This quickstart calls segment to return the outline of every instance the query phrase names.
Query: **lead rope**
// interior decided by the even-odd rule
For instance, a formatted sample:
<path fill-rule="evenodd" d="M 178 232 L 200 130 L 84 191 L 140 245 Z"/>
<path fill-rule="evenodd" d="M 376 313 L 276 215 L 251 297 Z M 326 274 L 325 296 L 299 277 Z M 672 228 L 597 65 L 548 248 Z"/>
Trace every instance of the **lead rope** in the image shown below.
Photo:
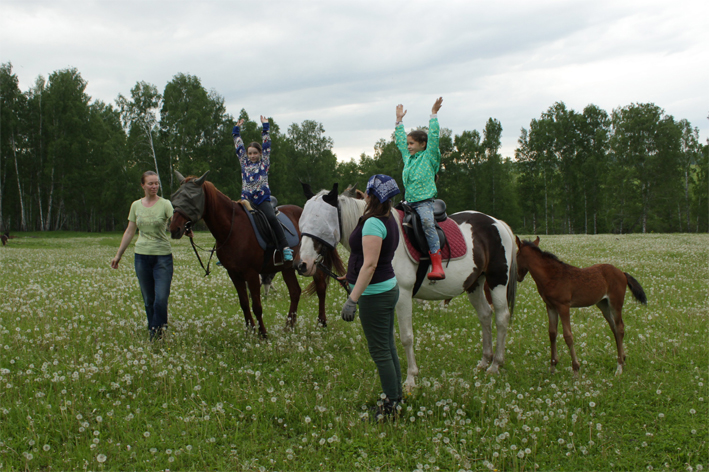
<path fill-rule="evenodd" d="M 192 237 L 190 237 L 190 241 L 193 249 L 196 255 L 201 266 L 205 272 L 205 277 L 211 274 L 210 267 L 212 257 L 216 251 L 224 246 L 228 241 L 233 230 L 234 223 L 235 209 L 235 205 L 232 200 L 232 215 L 230 227 L 230 231 L 222 244 L 217 247 L 216 237 L 214 247 L 210 250 L 210 254 L 208 262 L 206 269 L 197 250 L 197 246 L 194 242 Z"/>

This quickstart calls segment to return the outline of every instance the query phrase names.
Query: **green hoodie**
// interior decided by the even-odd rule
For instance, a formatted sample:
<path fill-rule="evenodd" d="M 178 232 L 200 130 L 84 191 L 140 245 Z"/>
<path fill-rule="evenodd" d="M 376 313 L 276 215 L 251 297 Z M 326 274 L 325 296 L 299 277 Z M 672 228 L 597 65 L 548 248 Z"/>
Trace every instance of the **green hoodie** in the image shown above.
<path fill-rule="evenodd" d="M 395 131 L 395 138 L 396 144 L 402 155 L 404 164 L 403 175 L 403 182 L 405 189 L 405 198 L 407 202 L 413 203 L 436 197 L 437 193 L 435 182 L 435 175 L 439 172 L 441 157 L 439 146 L 439 136 L 440 128 L 436 115 L 430 119 L 429 126 L 427 148 L 411 156 L 407 147 L 407 135 L 402 123 L 397 124 Z"/>

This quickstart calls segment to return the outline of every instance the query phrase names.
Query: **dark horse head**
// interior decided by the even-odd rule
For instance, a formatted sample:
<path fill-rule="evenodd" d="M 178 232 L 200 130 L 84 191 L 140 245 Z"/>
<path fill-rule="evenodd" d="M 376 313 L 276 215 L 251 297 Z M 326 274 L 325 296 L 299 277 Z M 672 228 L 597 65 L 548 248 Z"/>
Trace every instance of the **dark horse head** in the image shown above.
<path fill-rule="evenodd" d="M 172 239 L 180 239 L 185 232 L 201 219 L 204 213 L 205 203 L 205 198 L 204 191 L 202 187 L 209 171 L 205 172 L 200 178 L 191 177 L 185 178 L 176 170 L 175 175 L 180 183 L 180 187 L 170 196 L 174 211 L 171 223 L 169 228 Z"/>

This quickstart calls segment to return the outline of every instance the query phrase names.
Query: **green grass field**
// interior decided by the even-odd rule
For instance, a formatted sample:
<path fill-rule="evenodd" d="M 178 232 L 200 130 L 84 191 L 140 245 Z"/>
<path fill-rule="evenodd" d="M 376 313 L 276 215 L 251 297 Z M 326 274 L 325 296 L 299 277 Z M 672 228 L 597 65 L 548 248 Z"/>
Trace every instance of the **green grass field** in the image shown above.
<path fill-rule="evenodd" d="M 572 310 L 572 326 L 582 374 L 574 380 L 567 348 L 560 336 L 558 373 L 550 374 L 546 312 L 530 276 L 521 284 L 508 337 L 505 367 L 497 377 L 474 370 L 481 355 L 480 325 L 465 296 L 454 299 L 447 311 L 432 303 L 414 305 L 415 346 L 420 372 L 417 389 L 407 398 L 399 421 L 379 425 L 361 418 L 379 393 L 379 382 L 358 322 L 348 324 L 338 319 L 345 291 L 332 285 L 328 297 L 328 328 L 316 326 L 317 298 L 302 298 L 297 329 L 286 332 L 287 292 L 279 275 L 264 308 L 268 342 L 246 331 L 234 288 L 222 268 L 205 278 L 186 239 L 174 243 L 175 270 L 170 301 L 170 329 L 164 341 L 148 342 L 145 315 L 129 248 L 118 270 L 109 269 L 121 234 L 20 234 L 0 251 L 0 470 L 456 470 L 701 470 L 709 465 L 709 351 L 708 344 L 709 235 L 542 236 L 540 247 L 579 267 L 607 261 L 636 277 L 650 300 L 644 307 L 627 294 L 624 312 L 627 360 L 623 375 L 615 377 L 616 354 L 609 327 L 596 307 Z M 211 235 L 199 233 L 198 243 L 211 247 Z M 403 370 L 407 365 L 399 346 Z"/>

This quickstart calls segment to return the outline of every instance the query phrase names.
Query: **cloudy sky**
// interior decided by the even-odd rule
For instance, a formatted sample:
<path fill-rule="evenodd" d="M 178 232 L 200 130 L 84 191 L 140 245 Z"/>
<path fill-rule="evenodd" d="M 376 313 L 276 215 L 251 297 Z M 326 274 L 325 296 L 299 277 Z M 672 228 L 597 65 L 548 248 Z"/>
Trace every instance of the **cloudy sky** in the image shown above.
<path fill-rule="evenodd" d="M 0 63 L 11 62 L 25 92 L 38 76 L 75 66 L 88 83 L 87 94 L 110 104 L 120 94 L 127 95 L 138 80 L 155 84 L 161 91 L 177 72 L 199 76 L 204 87 L 224 97 L 228 112 L 236 117 L 244 107 L 253 119 L 262 114 L 273 117 L 281 127 L 308 119 L 320 121 L 334 141 L 337 157 L 345 161 L 364 153 L 372 155 L 375 141 L 391 136 L 398 102 L 407 107 L 406 127 L 425 125 L 436 96 L 445 98 L 438 120 L 455 134 L 474 129 L 482 131 L 487 118 L 497 118 L 503 125 L 503 155 L 513 156 L 520 130 L 558 100 L 579 111 L 592 102 L 608 111 L 634 103 L 655 103 L 677 119 L 687 118 L 699 130 L 702 143 L 709 139 L 709 4 L 706 0 L 426 1 L 324 1 L 268 0 L 258 1 L 76 0 L 66 1 L 0 0 Z"/>

